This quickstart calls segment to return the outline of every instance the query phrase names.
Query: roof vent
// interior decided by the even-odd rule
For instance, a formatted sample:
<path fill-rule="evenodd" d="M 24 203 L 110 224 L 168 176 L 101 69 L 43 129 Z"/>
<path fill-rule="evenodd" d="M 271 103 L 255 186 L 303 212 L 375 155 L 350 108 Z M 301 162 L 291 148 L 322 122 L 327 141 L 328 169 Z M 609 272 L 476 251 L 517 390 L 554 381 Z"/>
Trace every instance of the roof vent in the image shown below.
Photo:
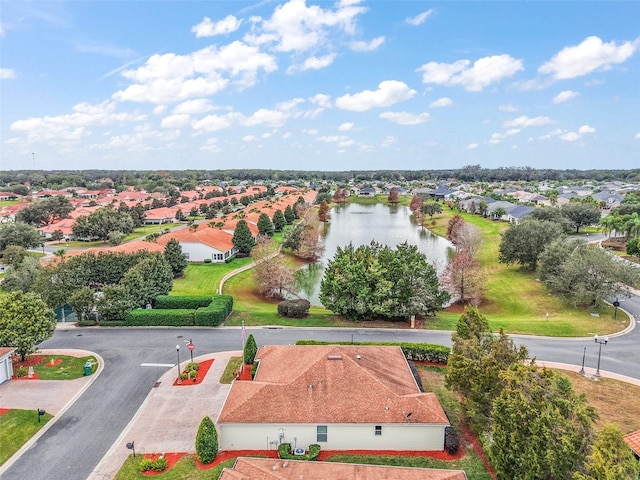
<path fill-rule="evenodd" d="M 361 360 L 362 358 L 362 356 L 358 354 L 355 358 L 358 360 Z"/>
<path fill-rule="evenodd" d="M 342 356 L 340 355 L 329 355 L 328 358 L 328 360 L 342 360 Z"/>

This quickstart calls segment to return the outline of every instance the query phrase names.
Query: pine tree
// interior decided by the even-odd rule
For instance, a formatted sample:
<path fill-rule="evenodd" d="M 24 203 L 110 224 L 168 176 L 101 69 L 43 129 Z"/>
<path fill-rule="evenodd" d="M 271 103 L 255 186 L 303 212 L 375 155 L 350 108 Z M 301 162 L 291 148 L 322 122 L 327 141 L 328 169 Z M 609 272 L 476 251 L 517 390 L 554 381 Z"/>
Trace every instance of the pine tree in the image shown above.
<path fill-rule="evenodd" d="M 258 230 L 260 235 L 272 236 L 274 232 L 274 227 L 271 221 L 266 213 L 261 213 L 257 222 Z"/>
<path fill-rule="evenodd" d="M 174 278 L 182 276 L 184 271 L 186 268 L 188 263 L 182 251 L 182 248 L 179 242 L 175 239 L 171 239 L 164 248 L 164 256 L 171 268 Z"/>
<path fill-rule="evenodd" d="M 205 416 L 200 423 L 196 437 L 195 446 L 198 459 L 202 464 L 210 464 L 217 457 L 218 449 L 218 435 L 215 426 L 209 416 Z"/>
<path fill-rule="evenodd" d="M 237 248 L 239 252 L 245 254 L 249 254 L 254 246 L 255 245 L 255 241 L 246 221 L 244 220 L 239 220 L 237 224 L 232 238 L 232 242 L 235 248 Z"/>
<path fill-rule="evenodd" d="M 282 231 L 282 230 L 287 223 L 286 219 L 282 211 L 283 210 L 278 209 L 274 214 L 272 220 L 273 226 L 276 232 L 277 231 Z"/>
<path fill-rule="evenodd" d="M 586 474 L 578 473 L 574 475 L 574 480 L 637 480 L 640 472 L 640 463 L 635 459 L 629 446 L 624 440 L 622 432 L 618 426 L 614 424 L 607 424 L 600 430 L 595 441 L 592 445 L 585 467 Z"/>
<path fill-rule="evenodd" d="M 284 214 L 287 224 L 292 224 L 293 222 L 296 218 L 294 211 L 290 205 L 288 205 L 285 209 Z"/>

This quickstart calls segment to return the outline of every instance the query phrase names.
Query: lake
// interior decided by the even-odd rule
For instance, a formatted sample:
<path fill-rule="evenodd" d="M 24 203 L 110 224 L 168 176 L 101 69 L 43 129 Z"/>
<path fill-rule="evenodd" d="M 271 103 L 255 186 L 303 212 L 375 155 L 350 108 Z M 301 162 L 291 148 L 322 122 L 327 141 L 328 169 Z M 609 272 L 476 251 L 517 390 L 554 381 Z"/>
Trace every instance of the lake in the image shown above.
<path fill-rule="evenodd" d="M 324 254 L 319 261 L 300 270 L 297 275 L 299 297 L 308 299 L 312 305 L 321 305 L 319 298 L 320 283 L 327 264 L 335 255 L 338 246 L 344 247 L 351 243 L 356 247 L 374 241 L 392 248 L 405 241 L 418 247 L 439 272 L 445 268 L 450 252 L 453 247 L 449 241 L 412 222 L 412 214 L 407 206 L 391 206 L 384 204 L 367 205 L 355 204 L 347 204 L 331 208 L 331 220 L 327 225 L 324 241 L 325 247 Z"/>

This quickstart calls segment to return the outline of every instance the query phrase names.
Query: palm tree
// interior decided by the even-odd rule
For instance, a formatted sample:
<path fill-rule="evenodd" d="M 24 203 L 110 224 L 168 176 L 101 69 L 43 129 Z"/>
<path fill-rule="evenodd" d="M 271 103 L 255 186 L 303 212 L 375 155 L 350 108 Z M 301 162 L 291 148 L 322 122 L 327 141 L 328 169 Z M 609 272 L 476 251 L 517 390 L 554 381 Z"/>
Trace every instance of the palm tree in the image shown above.
<path fill-rule="evenodd" d="M 627 236 L 632 236 L 637 237 L 640 232 L 640 215 L 636 212 L 624 216 L 624 230 Z"/>
<path fill-rule="evenodd" d="M 607 233 L 609 238 L 611 238 L 611 233 L 614 231 L 618 232 L 624 230 L 624 223 L 623 219 L 620 215 L 616 214 L 612 214 L 601 218 L 599 223 Z"/>

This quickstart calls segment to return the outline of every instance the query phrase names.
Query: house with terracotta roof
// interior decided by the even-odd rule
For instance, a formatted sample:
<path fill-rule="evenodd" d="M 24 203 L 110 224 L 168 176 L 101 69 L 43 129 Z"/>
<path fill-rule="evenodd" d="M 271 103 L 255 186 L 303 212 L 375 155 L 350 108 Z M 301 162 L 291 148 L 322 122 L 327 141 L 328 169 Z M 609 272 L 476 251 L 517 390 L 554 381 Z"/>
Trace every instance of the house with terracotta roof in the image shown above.
<path fill-rule="evenodd" d="M 628 444 L 637 460 L 640 461 L 640 429 L 624 436 L 624 439 Z"/>
<path fill-rule="evenodd" d="M 340 345 L 312 346 L 291 345 L 287 346 L 265 346 L 256 354 L 259 365 L 253 381 L 234 381 L 217 421 L 221 450 L 253 450 L 277 447 L 281 443 L 291 443 L 294 448 L 307 448 L 316 443 L 326 450 L 387 450 L 440 451 L 444 449 L 445 427 L 449 426 L 448 419 L 434 394 L 422 392 L 400 347 Z"/>
<path fill-rule="evenodd" d="M 172 208 L 164 207 L 159 207 L 161 208 L 150 209 L 145 212 L 145 216 L 144 221 L 145 224 L 159 224 L 170 223 L 175 222 L 175 217 L 177 210 Z"/>
<path fill-rule="evenodd" d="M 180 244 L 183 253 L 189 262 L 202 262 L 209 258 L 212 262 L 223 262 L 235 254 L 237 250 L 234 246 L 232 240 L 233 236 L 233 232 L 229 232 L 222 229 L 209 227 L 207 223 L 201 223 L 197 229 L 185 228 L 178 229 L 162 236 L 157 240 L 159 244 L 164 246 L 172 239 L 176 239 Z"/>
<path fill-rule="evenodd" d="M 467 476 L 463 470 L 447 470 L 424 468 L 402 467 L 339 463 L 327 462 L 297 461 L 261 458 L 238 457 L 232 469 L 224 469 L 218 480 L 250 480 L 254 479 L 269 480 L 323 480 L 330 479 L 353 480 L 417 480 L 466 480 Z"/>

